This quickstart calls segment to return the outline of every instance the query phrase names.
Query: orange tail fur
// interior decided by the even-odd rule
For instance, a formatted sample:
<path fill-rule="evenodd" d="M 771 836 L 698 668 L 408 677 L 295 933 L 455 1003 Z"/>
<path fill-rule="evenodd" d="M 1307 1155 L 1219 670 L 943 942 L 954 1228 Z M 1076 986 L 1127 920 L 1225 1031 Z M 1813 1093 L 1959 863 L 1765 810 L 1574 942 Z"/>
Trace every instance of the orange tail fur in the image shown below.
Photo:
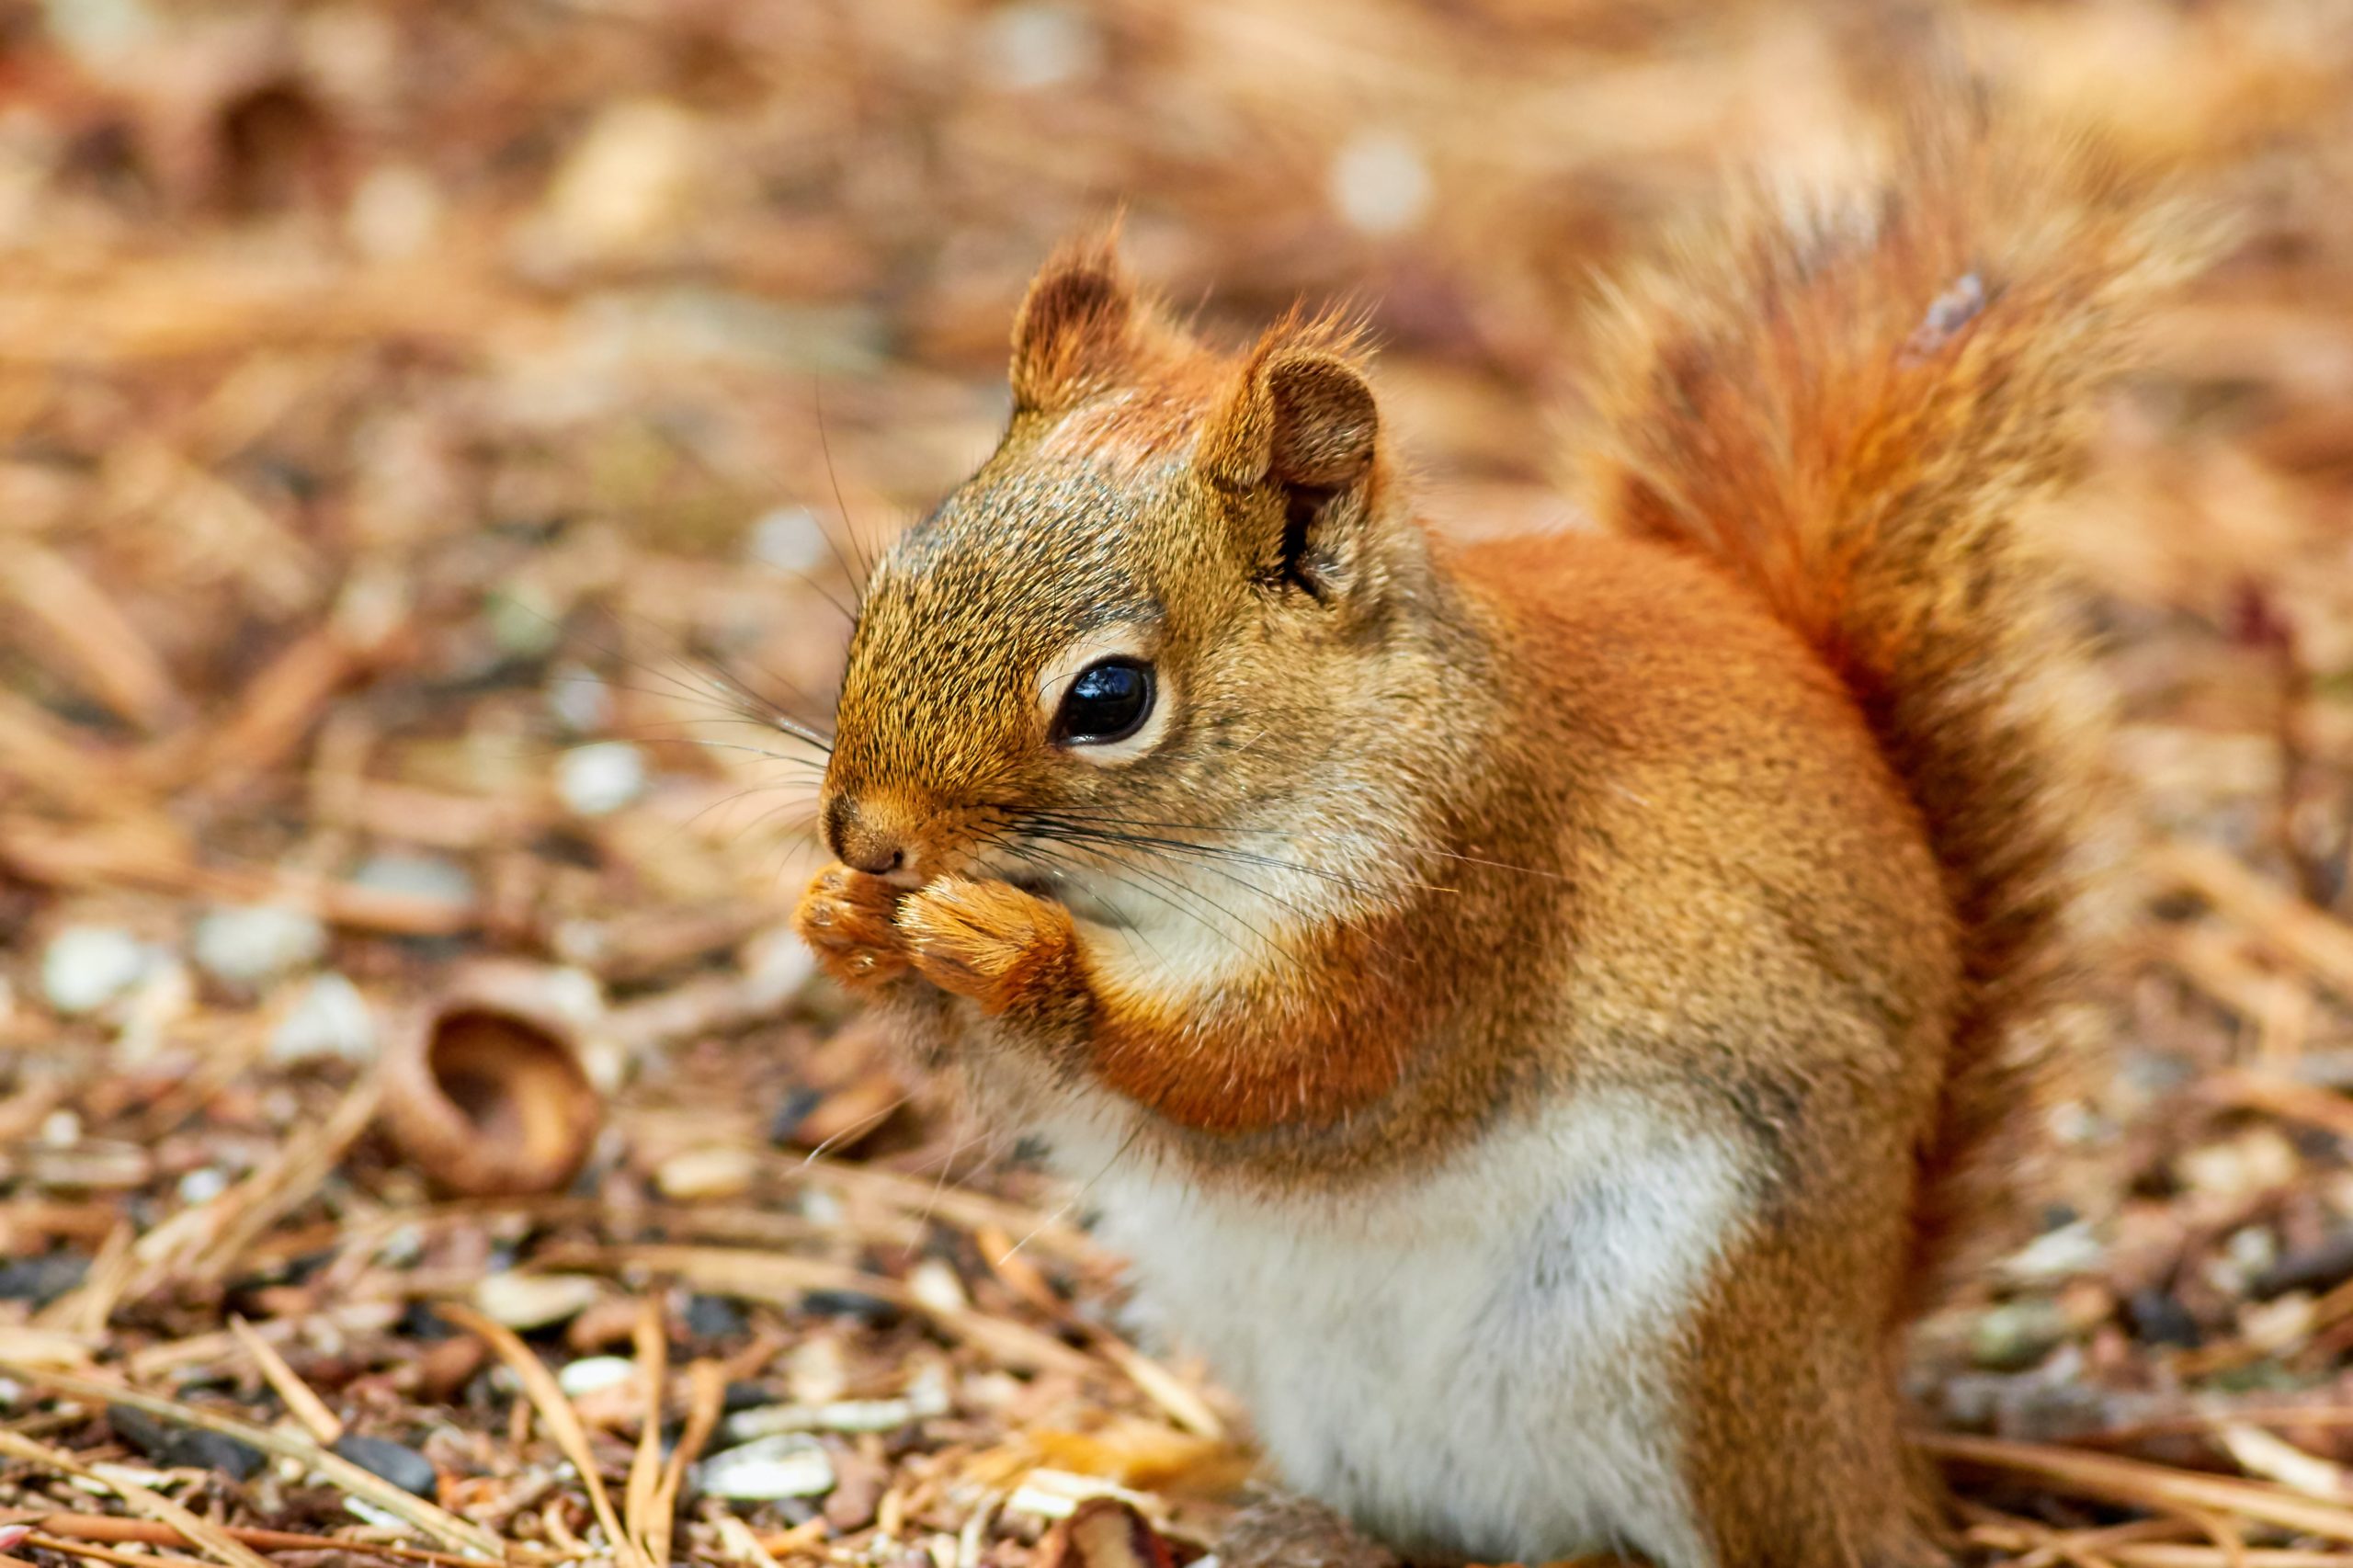
<path fill-rule="evenodd" d="M 1806 638 L 1851 690 L 1924 817 L 1965 940 L 1967 999 L 1947 1064 L 1939 1128 L 1921 1156 L 1916 1278 L 1927 1291 L 2004 1195 L 2013 1151 L 2076 961 L 2086 804 L 2097 707 L 2068 688 L 2083 667 L 2055 573 L 2021 523 L 2024 511 L 2081 468 L 2099 385 L 2116 368 L 2140 301 L 2188 268 L 2199 246 L 2179 210 L 2146 200 L 2125 173 L 2085 147 L 2003 145 L 1951 128 L 1913 136 L 1892 179 L 1863 201 L 1819 203 L 1801 219 L 1760 196 L 1620 293 L 1594 385 L 1603 437 L 1588 465 L 1596 512 L 1612 528 L 1712 557 Z"/>

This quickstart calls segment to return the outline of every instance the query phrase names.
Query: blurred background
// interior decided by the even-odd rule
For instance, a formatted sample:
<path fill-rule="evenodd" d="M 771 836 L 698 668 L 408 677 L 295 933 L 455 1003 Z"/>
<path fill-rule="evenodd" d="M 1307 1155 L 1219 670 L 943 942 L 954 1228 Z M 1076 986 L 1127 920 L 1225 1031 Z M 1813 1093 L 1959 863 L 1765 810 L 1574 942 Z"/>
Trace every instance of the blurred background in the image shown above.
<path fill-rule="evenodd" d="M 0 1552 L 63 1562 L 126 1539 L 197 1545 L 121 1486 L 65 1478 L 91 1461 L 232 1528 L 513 1552 L 523 1558 L 1021 1565 L 1075 1498 L 1117 1490 L 1192 1554 L 1252 1462 L 1241 1417 L 1182 1356 L 1131 1345 L 1079 1207 L 900 1077 L 779 924 L 809 868 L 810 764 L 773 718 L 825 715 L 858 566 L 989 450 L 1006 411 L 1002 351 L 1022 283 L 1057 240 L 1120 215 L 1133 265 L 1211 333 L 1243 336 L 1298 299 L 1360 301 L 1382 345 L 1379 386 L 1438 515 L 1481 528 L 1563 525 L 1583 310 L 1612 263 L 1750 163 L 1800 176 L 1846 160 L 1925 47 L 1956 41 L 2019 115 L 2092 122 L 2240 214 L 2235 249 L 2156 323 L 2144 371 L 2114 400 L 2097 472 L 2052 523 L 2097 595 L 2144 882 L 2117 1068 L 2060 1126 L 2066 1170 L 2037 1240 L 1929 1331 L 1921 1374 L 1978 1553 L 1996 1560 L 2290 1567 L 2353 1551 L 2353 9 L 2339 0 L 2019 0 L 1933 11 L 1741 0 L 970 4 L 958 0 L 0 1 Z M 483 1196 L 519 1126 L 401 1145 L 378 1125 L 421 1039 L 529 1060 L 603 1129 L 553 1196 Z"/>

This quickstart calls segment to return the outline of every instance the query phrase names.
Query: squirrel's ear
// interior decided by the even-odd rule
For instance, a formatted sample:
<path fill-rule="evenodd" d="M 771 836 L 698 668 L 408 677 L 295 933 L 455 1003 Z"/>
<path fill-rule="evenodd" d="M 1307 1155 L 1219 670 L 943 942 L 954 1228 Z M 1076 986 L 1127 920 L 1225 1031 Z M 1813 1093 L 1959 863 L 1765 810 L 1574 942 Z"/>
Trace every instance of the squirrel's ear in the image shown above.
<path fill-rule="evenodd" d="M 1348 488 L 1369 472 L 1374 457 L 1379 418 L 1371 389 L 1355 366 L 1337 355 L 1316 349 L 1280 349 L 1255 358 L 1204 437 L 1200 461 L 1214 482 L 1230 490 L 1269 484 L 1297 490 L 1330 493 Z"/>
<path fill-rule="evenodd" d="M 1031 283 L 1015 323 L 1010 380 L 1017 411 L 1042 412 L 1066 408 L 1123 369 L 1131 359 L 1140 311 L 1134 288 L 1108 242 L 1057 256 Z"/>
<path fill-rule="evenodd" d="M 1371 465 L 1380 421 L 1371 389 L 1355 367 L 1331 355 L 1305 352 L 1275 356 L 1263 373 L 1271 410 L 1269 477 L 1290 488 L 1331 492 L 1342 490 L 1363 477 Z"/>
<path fill-rule="evenodd" d="M 1357 366 L 1339 355 L 1318 349 L 1278 349 L 1256 360 L 1202 443 L 1202 465 L 1213 482 L 1234 495 L 1251 537 L 1244 543 L 1264 566 L 1315 592 L 1347 579 L 1369 509 L 1367 490 L 1376 457 L 1380 418 L 1372 391 Z"/>

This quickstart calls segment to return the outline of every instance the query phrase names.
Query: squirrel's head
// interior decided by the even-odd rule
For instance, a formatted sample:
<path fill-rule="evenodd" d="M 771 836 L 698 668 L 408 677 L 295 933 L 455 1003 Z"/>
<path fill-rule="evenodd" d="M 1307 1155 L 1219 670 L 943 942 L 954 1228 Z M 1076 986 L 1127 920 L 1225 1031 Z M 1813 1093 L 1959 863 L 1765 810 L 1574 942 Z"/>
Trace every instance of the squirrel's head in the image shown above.
<path fill-rule="evenodd" d="M 1398 670 L 1422 646 L 1410 623 L 1427 608 L 1429 540 L 1407 510 L 1350 331 L 1333 322 L 1288 321 L 1238 358 L 1203 348 L 1139 294 L 1107 245 L 1068 251 L 1031 284 L 1013 334 L 1013 419 L 1001 445 L 974 476 L 888 551 L 867 586 L 848 659 L 820 813 L 825 843 L 847 864 L 912 886 L 946 873 L 1002 877 L 1045 892 L 1109 922 L 1147 913 L 1126 905 L 1187 899 L 1177 867 L 1222 866 L 1247 882 L 1280 856 L 1262 835 L 1288 831 L 1353 789 L 1396 721 L 1396 696 L 1421 688 Z M 1154 846 L 1153 869 L 1131 870 L 1123 895 L 1097 872 Z"/>

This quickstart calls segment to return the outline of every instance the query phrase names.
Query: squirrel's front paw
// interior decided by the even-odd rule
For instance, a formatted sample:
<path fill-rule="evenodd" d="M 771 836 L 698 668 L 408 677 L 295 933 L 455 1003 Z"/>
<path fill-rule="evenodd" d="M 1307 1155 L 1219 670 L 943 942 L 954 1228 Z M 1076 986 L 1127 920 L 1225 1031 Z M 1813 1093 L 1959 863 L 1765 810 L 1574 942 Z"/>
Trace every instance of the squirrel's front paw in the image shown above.
<path fill-rule="evenodd" d="M 1006 883 L 950 877 L 937 880 L 901 902 L 896 923 L 909 960 L 918 973 L 944 990 L 974 998 L 990 1013 L 999 1013 L 1026 999 L 1035 1000 L 1056 981 L 1074 937 L 1069 915 L 1058 905 Z"/>
<path fill-rule="evenodd" d="M 835 862 L 816 875 L 796 908 L 793 926 L 831 977 L 847 988 L 859 989 L 880 984 L 904 973 L 909 960 L 892 917 L 901 900 L 900 891 L 880 879 Z"/>

